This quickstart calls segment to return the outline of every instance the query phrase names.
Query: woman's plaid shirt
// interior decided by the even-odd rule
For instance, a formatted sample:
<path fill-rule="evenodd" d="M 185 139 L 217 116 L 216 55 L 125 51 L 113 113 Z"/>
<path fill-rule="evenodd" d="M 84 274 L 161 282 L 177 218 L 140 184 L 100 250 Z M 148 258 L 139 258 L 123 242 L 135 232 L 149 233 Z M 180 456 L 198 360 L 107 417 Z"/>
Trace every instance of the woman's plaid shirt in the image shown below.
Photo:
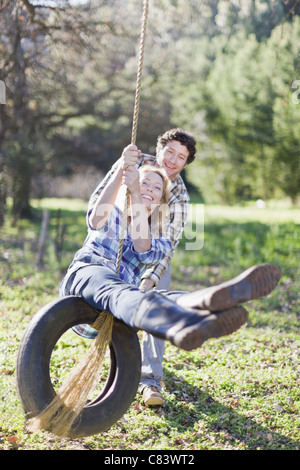
<path fill-rule="evenodd" d="M 81 267 L 88 265 L 100 265 L 108 267 L 114 272 L 116 272 L 117 257 L 119 248 L 122 224 L 122 213 L 118 207 L 114 206 L 108 220 L 102 229 L 98 230 L 89 228 L 88 234 L 83 246 L 75 255 L 66 275 L 65 281 L 69 278 L 72 273 Z M 169 255 L 172 249 L 171 241 L 167 238 L 162 236 L 158 238 L 151 237 L 151 247 L 148 251 L 140 253 L 135 251 L 132 238 L 127 229 L 124 238 L 119 276 L 122 280 L 132 285 L 139 286 L 142 276 L 146 269 L 161 262 L 165 257 Z M 90 213 L 89 209 L 87 219 Z"/>
<path fill-rule="evenodd" d="M 142 273 L 142 279 L 149 278 L 157 285 L 158 281 L 161 279 L 167 268 L 170 262 L 175 249 L 179 242 L 187 219 L 189 204 L 190 199 L 184 183 L 180 175 L 170 180 L 171 184 L 169 202 L 168 200 L 170 223 L 168 229 L 168 237 L 172 244 L 172 248 L 168 255 L 165 255 L 164 257 L 157 265 L 149 267 Z M 89 212 L 91 211 L 100 193 L 114 173 L 119 163 L 119 159 L 112 167 L 110 171 L 94 191 L 89 202 Z M 146 164 L 156 164 L 156 157 L 151 155 L 141 154 L 139 161 L 139 166 Z"/>

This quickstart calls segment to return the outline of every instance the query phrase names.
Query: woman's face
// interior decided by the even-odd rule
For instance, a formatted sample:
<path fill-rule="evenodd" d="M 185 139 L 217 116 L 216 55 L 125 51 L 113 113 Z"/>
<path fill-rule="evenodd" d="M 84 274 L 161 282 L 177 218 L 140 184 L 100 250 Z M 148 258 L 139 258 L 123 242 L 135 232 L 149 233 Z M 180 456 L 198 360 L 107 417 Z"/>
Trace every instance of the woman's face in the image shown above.
<path fill-rule="evenodd" d="M 160 205 L 164 187 L 164 183 L 162 178 L 159 174 L 150 171 L 142 174 L 140 178 L 140 187 L 142 199 L 145 206 L 152 212 L 156 206 Z"/>

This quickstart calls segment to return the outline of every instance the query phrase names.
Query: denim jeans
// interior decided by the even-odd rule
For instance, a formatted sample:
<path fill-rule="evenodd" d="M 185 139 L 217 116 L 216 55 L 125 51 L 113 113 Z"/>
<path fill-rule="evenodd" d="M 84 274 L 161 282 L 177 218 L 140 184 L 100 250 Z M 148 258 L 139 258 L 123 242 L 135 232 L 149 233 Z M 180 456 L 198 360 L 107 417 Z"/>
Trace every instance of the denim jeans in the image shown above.
<path fill-rule="evenodd" d="M 60 296 L 73 295 L 83 298 L 88 304 L 101 310 L 105 310 L 134 329 L 133 316 L 145 294 L 136 287 L 123 281 L 110 269 L 104 266 L 98 265 L 88 265 L 80 268 L 63 281 L 60 291 Z M 178 296 L 182 294 L 177 292 L 161 292 L 171 300 L 175 301 Z"/>
<path fill-rule="evenodd" d="M 165 341 L 154 336 L 144 331 L 141 344 L 142 364 L 141 376 L 139 388 L 141 393 L 145 386 L 154 386 L 161 390 L 161 383 L 163 379 L 163 358 L 165 343 Z M 171 266 L 170 264 L 165 274 L 159 282 L 156 288 L 166 291 L 169 289 L 171 274 Z"/>

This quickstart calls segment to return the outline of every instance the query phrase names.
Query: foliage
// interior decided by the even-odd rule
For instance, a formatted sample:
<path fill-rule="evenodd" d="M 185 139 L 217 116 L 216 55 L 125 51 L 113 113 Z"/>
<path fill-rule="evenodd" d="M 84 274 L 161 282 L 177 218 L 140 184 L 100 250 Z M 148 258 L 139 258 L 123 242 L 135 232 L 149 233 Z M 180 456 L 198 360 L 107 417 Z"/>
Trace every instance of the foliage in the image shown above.
<path fill-rule="evenodd" d="M 300 0 L 246 0 L 242 2 L 222 0 L 151 1 L 148 21 L 137 144 L 144 151 L 153 154 L 158 134 L 173 126 L 184 127 L 194 133 L 198 142 L 198 163 L 186 172 L 187 177 L 203 194 L 206 201 L 231 203 L 252 198 L 269 198 L 287 195 L 296 203 L 299 196 L 299 136 L 298 127 L 300 107 L 293 99 L 292 83 L 298 80 L 299 63 L 298 50 Z M 6 104 L 0 106 L 0 224 L 4 221 L 7 195 L 13 196 L 14 219 L 31 214 L 29 199 L 32 194 L 33 181 L 39 183 L 39 195 L 47 196 L 47 185 L 42 186 L 40 175 L 67 177 L 82 170 L 83 166 L 97 167 L 106 172 L 130 140 L 141 17 L 141 0 L 92 0 L 77 3 L 66 0 L 45 8 L 44 2 L 19 0 L 15 2 L 2 1 L 1 8 L 0 78 L 6 85 Z"/>
<path fill-rule="evenodd" d="M 269 38 L 259 42 L 253 34 L 247 35 L 243 29 L 224 42 L 224 37 L 217 46 L 206 47 L 205 41 L 197 45 L 204 51 L 193 61 L 194 75 L 200 78 L 191 85 L 190 93 L 184 96 L 185 108 L 182 99 L 174 99 L 175 112 L 183 110 L 184 122 L 192 124 L 195 133 L 200 135 L 199 141 L 200 147 L 197 176 L 193 178 L 194 168 L 190 168 L 190 175 L 193 181 L 197 180 L 207 201 L 220 201 L 231 202 L 257 198 L 269 199 L 277 195 L 280 190 L 290 197 L 295 203 L 299 192 L 299 179 L 300 173 L 299 144 L 297 129 L 300 109 L 292 98 L 291 84 L 297 77 L 296 72 L 299 66 L 297 39 L 300 24 L 297 17 L 293 23 L 285 25 L 284 30 L 279 26 L 273 30 Z M 209 67 L 207 60 L 211 53 L 211 49 L 215 51 L 213 61 Z M 184 84 L 180 85 L 178 90 L 183 91 Z M 206 74 L 205 85 L 201 82 Z"/>
<path fill-rule="evenodd" d="M 282 270 L 282 278 L 279 286 L 269 297 L 249 303 L 248 308 L 250 315 L 248 324 L 231 336 L 208 341 L 198 350 L 188 353 L 166 344 L 164 365 L 165 379 L 163 391 L 166 401 L 163 407 L 156 409 L 145 407 L 139 393 L 123 418 L 108 431 L 92 437 L 75 440 L 60 439 L 47 433 L 27 433 L 24 415 L 15 387 L 15 360 L 20 340 L 32 316 L 43 306 L 57 297 L 59 283 L 74 253 L 85 239 L 85 202 L 74 200 L 45 200 L 41 202 L 31 201 L 36 219 L 35 223 L 22 220 L 15 227 L 11 227 L 8 220 L 0 233 L 1 243 L 0 318 L 0 373 L 1 389 L 0 412 L 0 449 L 38 450 L 58 449 L 99 450 L 180 450 L 186 452 L 190 450 L 299 450 L 300 441 L 299 428 L 299 291 L 300 217 L 299 210 L 290 208 L 286 203 L 259 210 L 253 203 L 243 207 L 205 206 L 205 236 L 203 248 L 198 252 L 186 250 L 184 238 L 174 256 L 171 288 L 191 290 L 213 284 L 232 277 L 251 264 L 268 261 L 278 263 Z M 90 343 L 69 332 L 56 348 L 51 372 L 52 380 L 57 384 L 61 381 L 68 367 L 73 365 Z M 36 246 L 40 227 L 41 213 L 45 207 L 51 210 L 51 220 L 47 249 L 47 258 L 43 270 L 36 267 Z M 62 258 L 58 262 L 55 256 L 56 213 L 60 207 L 66 229 Z"/>

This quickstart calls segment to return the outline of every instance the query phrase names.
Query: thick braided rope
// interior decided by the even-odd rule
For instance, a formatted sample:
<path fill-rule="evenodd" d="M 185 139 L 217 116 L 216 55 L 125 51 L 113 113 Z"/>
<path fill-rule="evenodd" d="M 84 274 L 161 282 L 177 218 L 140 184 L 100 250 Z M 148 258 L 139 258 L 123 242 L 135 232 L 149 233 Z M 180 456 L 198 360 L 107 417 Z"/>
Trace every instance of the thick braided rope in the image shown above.
<path fill-rule="evenodd" d="M 102 363 L 106 350 L 111 340 L 113 324 L 113 316 L 103 310 L 98 316 L 92 327 L 99 331 L 92 347 L 88 353 L 72 372 L 68 380 L 63 383 L 58 392 L 53 399 L 40 414 L 31 420 L 29 427 L 34 431 L 41 429 L 45 429 L 57 435 L 64 436 L 69 436 L 72 428 L 87 401 L 89 395 L 96 386 Z M 131 142 L 135 145 L 139 108 L 142 70 L 144 51 L 146 24 L 148 13 L 149 0 L 144 0 L 144 4 L 141 35 L 140 42 L 140 53 L 137 77 L 136 91 Z M 129 199 L 129 193 L 127 189 L 124 207 L 120 241 L 117 259 L 116 273 L 119 274 L 121 262 L 125 230 L 127 226 L 127 215 Z"/>
<path fill-rule="evenodd" d="M 149 0 L 144 0 L 141 34 L 140 35 L 140 40 L 139 59 L 137 75 L 134 109 L 131 141 L 132 145 L 136 143 L 137 127 L 138 124 L 139 108 L 141 89 L 141 82 L 143 65 L 144 53 L 146 34 L 146 29 L 149 7 Z M 127 188 L 123 211 L 123 216 L 121 230 L 119 247 L 117 257 L 116 269 L 116 273 L 119 274 L 120 270 L 122 255 L 124 241 L 124 237 L 127 225 L 127 217 L 129 201 L 129 192 Z"/>
<path fill-rule="evenodd" d="M 138 67 L 136 85 L 134 108 L 133 117 L 132 130 L 131 143 L 135 145 L 136 140 L 138 120 L 141 89 L 141 84 L 143 64 L 145 44 L 146 34 L 146 29 L 149 7 L 149 0 L 144 0 L 141 31 L 140 36 L 139 58 Z M 104 325 L 106 325 L 106 333 L 105 342 L 109 342 L 111 339 L 113 324 L 113 316 L 104 311 L 102 311 L 92 326 L 99 331 L 97 338 L 98 342 L 103 342 L 103 333 Z M 124 242 L 124 238 L 127 226 L 127 218 L 129 202 L 129 192 L 127 188 L 123 211 L 123 216 L 120 236 L 120 240 L 118 249 L 116 267 L 116 274 L 120 273 L 121 262 Z"/>
<path fill-rule="evenodd" d="M 135 144 L 136 140 L 138 120 L 141 89 L 141 83 L 143 64 L 145 44 L 146 34 L 146 29 L 149 7 L 149 0 L 144 0 L 141 31 L 140 36 L 139 58 L 138 67 L 136 85 L 134 108 L 133 117 L 132 130 L 131 143 Z M 120 273 L 121 262 L 124 242 L 124 238 L 127 226 L 127 219 L 129 200 L 129 192 L 127 188 L 123 211 L 122 225 L 121 228 L 120 239 L 117 256 L 116 269 L 116 274 Z M 107 321 L 111 322 L 111 329 L 113 324 L 113 316 L 103 311 L 100 316 L 105 316 Z M 99 317 L 92 326 L 93 327 L 98 330 L 100 330 L 98 320 L 102 325 L 102 321 Z"/>

